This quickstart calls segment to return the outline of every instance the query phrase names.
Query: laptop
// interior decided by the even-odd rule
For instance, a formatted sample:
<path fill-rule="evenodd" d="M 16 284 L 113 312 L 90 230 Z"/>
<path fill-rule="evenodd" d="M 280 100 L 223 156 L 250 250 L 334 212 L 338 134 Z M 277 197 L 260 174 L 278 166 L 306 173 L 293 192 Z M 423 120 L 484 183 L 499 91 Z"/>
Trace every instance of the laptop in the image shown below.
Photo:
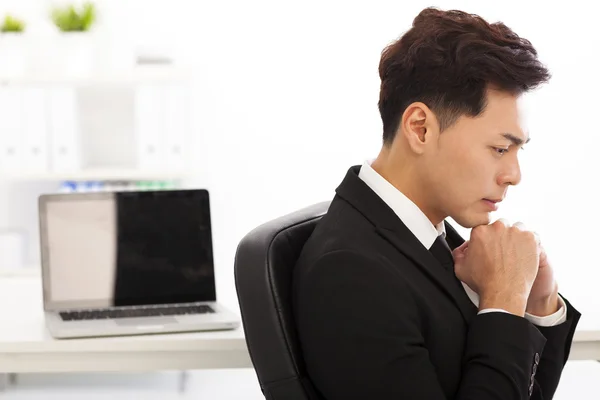
<path fill-rule="evenodd" d="M 44 194 L 39 197 L 39 209 L 43 298 L 46 324 L 51 335 L 56 338 L 101 337 L 106 336 L 233 329 L 240 325 L 239 316 L 217 303 L 214 267 L 209 192 L 202 189 Z"/>

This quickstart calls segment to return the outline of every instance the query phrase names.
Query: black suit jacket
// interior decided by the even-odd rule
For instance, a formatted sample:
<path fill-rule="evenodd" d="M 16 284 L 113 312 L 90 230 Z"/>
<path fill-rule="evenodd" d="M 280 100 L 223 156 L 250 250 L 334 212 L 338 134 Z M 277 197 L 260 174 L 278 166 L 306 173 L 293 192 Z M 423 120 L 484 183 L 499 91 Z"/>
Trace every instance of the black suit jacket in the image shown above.
<path fill-rule="evenodd" d="M 501 400 L 524 399 L 548 400 L 553 397 L 570 350 L 573 334 L 580 315 L 567 300 L 567 322 L 553 327 L 537 327 L 522 317 L 500 312 L 478 315 L 478 311 L 453 273 L 442 266 L 408 229 L 397 216 L 358 176 L 360 165 L 350 169 L 339 187 L 327 213 L 319 223 L 303 249 L 294 272 L 293 306 L 299 339 L 309 377 L 323 397 L 329 400 L 370 399 L 412 399 L 437 400 L 446 399 Z M 446 221 L 447 239 L 452 249 L 465 242 Z"/>

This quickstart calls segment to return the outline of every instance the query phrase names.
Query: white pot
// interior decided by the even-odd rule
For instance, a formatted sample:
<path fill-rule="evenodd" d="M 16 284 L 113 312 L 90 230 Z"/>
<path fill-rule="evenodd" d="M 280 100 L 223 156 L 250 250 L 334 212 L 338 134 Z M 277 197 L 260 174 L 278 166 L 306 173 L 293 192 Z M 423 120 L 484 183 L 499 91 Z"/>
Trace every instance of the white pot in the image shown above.
<path fill-rule="evenodd" d="M 92 74 L 95 62 L 94 57 L 95 53 L 94 48 L 94 42 L 90 34 L 86 32 L 63 32 L 58 39 L 59 53 L 60 54 L 58 62 L 60 66 L 60 73 L 68 78 L 87 78 Z"/>
<path fill-rule="evenodd" d="M 17 78 L 23 76 L 25 73 L 26 41 L 23 34 L 19 33 L 2 33 L 0 36 L 0 77 L 5 78 Z"/>

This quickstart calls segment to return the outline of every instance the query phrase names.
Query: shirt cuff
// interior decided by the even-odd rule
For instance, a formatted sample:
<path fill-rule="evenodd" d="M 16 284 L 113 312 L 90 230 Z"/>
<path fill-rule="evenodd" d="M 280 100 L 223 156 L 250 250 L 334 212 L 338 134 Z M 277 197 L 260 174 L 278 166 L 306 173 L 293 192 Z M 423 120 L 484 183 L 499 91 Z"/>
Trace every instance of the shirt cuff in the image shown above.
<path fill-rule="evenodd" d="M 567 319 L 567 310 L 566 303 L 560 295 L 558 297 L 560 305 L 559 310 L 552 314 L 547 316 L 541 317 L 530 314 L 525 312 L 525 318 L 533 324 L 538 326 L 545 327 L 555 326 L 564 323 Z"/>
<path fill-rule="evenodd" d="M 555 326 L 563 323 L 567 320 L 566 304 L 560 295 L 558 296 L 560 305 L 560 309 L 553 314 L 547 316 L 541 317 L 526 313 L 524 317 L 533 324 L 538 326 L 545 327 Z M 479 311 L 477 315 L 492 312 L 500 312 L 509 313 L 505 310 L 501 309 L 488 308 L 490 309 L 484 309 Z"/>
<path fill-rule="evenodd" d="M 493 312 L 500 312 L 509 313 L 509 312 L 503 309 L 489 308 L 488 309 L 484 309 L 479 311 L 477 315 L 482 314 Z"/>

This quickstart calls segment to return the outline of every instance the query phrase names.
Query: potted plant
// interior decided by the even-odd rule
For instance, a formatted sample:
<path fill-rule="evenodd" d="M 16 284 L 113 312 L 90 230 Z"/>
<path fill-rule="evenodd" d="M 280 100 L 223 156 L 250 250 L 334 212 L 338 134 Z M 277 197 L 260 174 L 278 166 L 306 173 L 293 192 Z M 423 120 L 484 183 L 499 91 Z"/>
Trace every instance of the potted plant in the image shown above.
<path fill-rule="evenodd" d="M 24 38 L 25 24 L 22 20 L 7 13 L 2 21 L 0 25 L 0 74 L 4 77 L 14 77 L 22 75 L 24 71 L 25 61 L 25 42 Z"/>
<path fill-rule="evenodd" d="M 89 33 L 96 19 L 96 7 L 92 2 L 87 2 L 78 7 L 72 4 L 53 8 L 51 15 L 54 25 L 58 28 L 61 35 L 59 42 L 62 52 L 62 56 L 60 61 L 64 72 L 69 75 L 79 77 L 89 74 L 93 66 L 94 58 L 92 39 Z"/>

